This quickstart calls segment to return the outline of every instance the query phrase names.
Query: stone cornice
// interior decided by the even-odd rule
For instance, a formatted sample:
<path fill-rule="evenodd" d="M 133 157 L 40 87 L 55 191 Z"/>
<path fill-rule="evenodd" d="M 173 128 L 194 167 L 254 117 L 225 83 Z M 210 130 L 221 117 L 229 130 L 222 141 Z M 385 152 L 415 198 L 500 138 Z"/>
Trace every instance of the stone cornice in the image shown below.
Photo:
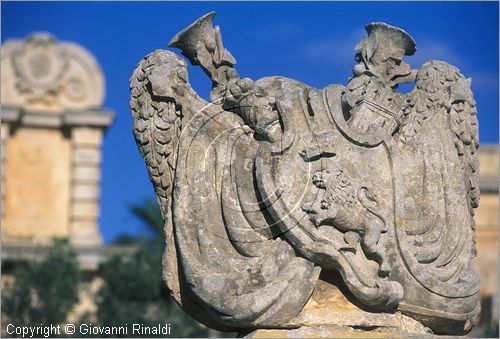
<path fill-rule="evenodd" d="M 2 122 L 11 124 L 15 123 L 26 126 L 53 128 L 81 126 L 95 127 L 102 128 L 106 128 L 111 125 L 114 119 L 114 112 L 106 110 L 67 111 L 62 113 L 31 111 L 25 111 L 19 108 L 2 108 L 0 111 L 0 118 Z"/>

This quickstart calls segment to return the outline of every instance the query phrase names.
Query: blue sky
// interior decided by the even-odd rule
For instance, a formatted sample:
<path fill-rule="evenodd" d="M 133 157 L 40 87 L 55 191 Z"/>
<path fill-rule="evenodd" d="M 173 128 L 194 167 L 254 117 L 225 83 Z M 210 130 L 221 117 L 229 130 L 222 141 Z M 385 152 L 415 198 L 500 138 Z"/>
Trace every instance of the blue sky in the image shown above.
<path fill-rule="evenodd" d="M 315 87 L 322 87 L 334 83 L 346 83 L 353 65 L 354 47 L 364 34 L 364 24 L 375 21 L 382 21 L 403 28 L 415 38 L 418 51 L 406 61 L 415 67 L 430 59 L 445 60 L 457 66 L 466 76 L 472 78 L 472 85 L 478 105 L 481 143 L 498 143 L 498 27 L 498 2 L 297 2 L 206 2 L 198 3 L 174 2 L 1 2 L 1 43 L 10 38 L 20 39 L 35 31 L 48 31 L 61 40 L 73 41 L 82 45 L 96 57 L 106 77 L 106 97 L 104 106 L 116 112 L 115 124 L 108 130 L 104 141 L 101 210 L 100 224 L 105 241 L 109 243 L 121 233 L 137 234 L 145 231 L 128 210 L 127 204 L 136 203 L 153 196 L 153 190 L 148 178 L 144 164 L 137 151 L 131 131 L 132 118 L 128 105 L 129 97 L 128 80 L 132 71 L 143 56 L 152 51 L 164 48 L 173 35 L 200 16 L 212 10 L 218 12 L 214 22 L 221 27 L 225 47 L 229 49 L 238 62 L 236 66 L 240 75 L 257 79 L 264 76 L 281 75 L 296 79 Z M 204 97 L 208 97 L 209 81 L 200 70 L 191 68 L 190 79 L 192 85 Z"/>

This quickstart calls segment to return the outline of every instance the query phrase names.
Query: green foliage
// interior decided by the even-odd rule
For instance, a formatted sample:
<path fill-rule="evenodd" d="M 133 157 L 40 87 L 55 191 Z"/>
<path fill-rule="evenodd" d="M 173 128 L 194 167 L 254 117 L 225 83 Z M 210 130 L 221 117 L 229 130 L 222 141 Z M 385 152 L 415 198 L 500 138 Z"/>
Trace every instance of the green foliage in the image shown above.
<path fill-rule="evenodd" d="M 128 236 L 119 238 L 119 244 L 135 247 L 135 251 L 121 251 L 111 256 L 101 265 L 97 274 L 103 281 L 103 285 L 98 291 L 95 301 L 97 308 L 96 313 L 84 313 L 76 327 L 83 323 L 96 327 L 127 327 L 128 333 L 122 337 L 153 337 L 153 334 L 144 335 L 132 333 L 132 324 L 141 324 L 149 327 L 170 324 L 170 337 L 213 337 L 230 336 L 234 333 L 222 333 L 209 329 L 191 318 L 174 302 L 162 277 L 162 255 L 164 244 L 163 221 L 158 207 L 155 201 L 149 200 L 142 204 L 129 206 L 133 215 L 142 222 L 147 231 L 148 236 L 132 237 Z M 6 281 L 6 285 L 2 293 L 2 325 L 13 323 L 17 326 L 32 326 L 65 324 L 69 313 L 79 301 L 79 290 L 83 285 L 85 278 L 79 268 L 75 255 L 67 241 L 55 241 L 54 246 L 49 249 L 41 260 L 29 262 L 24 265 L 17 264 L 12 281 Z M 72 337 L 82 336 L 77 331 Z M 89 333 L 89 337 L 97 336 Z M 160 333 L 157 337 L 165 336 Z M 108 337 L 118 336 L 114 334 Z"/>
<path fill-rule="evenodd" d="M 80 278 L 80 273 L 75 253 L 71 249 L 67 242 L 63 240 L 57 240 L 48 251 L 43 259 L 39 261 L 33 261 L 24 265 L 17 266 L 13 273 L 13 280 L 7 282 L 2 294 L 2 307 L 3 323 L 13 322 L 18 326 L 29 326 L 35 324 L 60 324 L 65 321 L 68 313 L 78 301 L 78 285 Z"/>
<path fill-rule="evenodd" d="M 146 228 L 153 232 L 153 239 L 160 240 L 164 240 L 164 225 L 160 210 L 157 202 L 151 199 L 147 199 L 141 204 L 130 204 L 129 208 L 133 215 L 143 223 Z"/>
<path fill-rule="evenodd" d="M 97 302 L 98 309 L 96 316 L 99 326 L 123 326 L 127 324 L 129 329 L 127 337 L 133 336 L 130 330 L 132 324 L 143 324 L 147 326 L 170 324 L 172 337 L 197 337 L 220 336 L 224 334 L 207 328 L 192 319 L 178 307 L 170 295 L 162 276 L 162 254 L 164 241 L 163 222 L 158 206 L 154 200 L 147 200 L 143 204 L 129 206 L 133 215 L 143 223 L 151 237 L 136 238 L 134 242 L 138 250 L 129 255 L 115 255 L 111 257 L 101 266 L 100 275 L 105 282 L 98 295 Z M 127 238 L 125 243 L 130 244 L 132 239 Z"/>

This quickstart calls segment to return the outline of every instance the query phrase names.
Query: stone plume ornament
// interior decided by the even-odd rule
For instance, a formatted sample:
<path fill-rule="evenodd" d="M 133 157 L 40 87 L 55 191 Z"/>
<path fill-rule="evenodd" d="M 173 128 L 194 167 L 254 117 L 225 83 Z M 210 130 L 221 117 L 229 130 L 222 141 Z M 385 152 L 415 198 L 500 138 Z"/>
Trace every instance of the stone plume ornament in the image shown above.
<path fill-rule="evenodd" d="M 474 210 L 478 205 L 478 121 L 470 83 L 457 68 L 442 61 L 430 61 L 413 70 L 402 58 L 416 53 L 414 38 L 400 28 L 377 22 L 366 25 L 367 36 L 355 47 L 355 67 L 347 85 L 336 84 L 320 89 L 278 75 L 255 80 L 238 77 L 233 56 L 223 45 L 219 27 L 211 25 L 215 14 L 211 11 L 174 36 L 169 46 L 179 48 L 192 65 L 200 66 L 213 82 L 209 103 L 189 86 L 187 61 L 169 50 L 156 50 L 141 61 L 130 78 L 133 131 L 140 153 L 144 159 L 165 220 L 166 248 L 163 260 L 165 279 L 177 303 L 195 319 L 215 329 L 247 333 L 260 328 L 260 335 L 333 336 L 364 331 L 405 334 L 466 334 L 477 321 L 479 313 L 479 276 L 471 270 L 471 260 L 475 255 Z M 412 91 L 404 95 L 396 90 L 401 83 L 415 83 Z"/>

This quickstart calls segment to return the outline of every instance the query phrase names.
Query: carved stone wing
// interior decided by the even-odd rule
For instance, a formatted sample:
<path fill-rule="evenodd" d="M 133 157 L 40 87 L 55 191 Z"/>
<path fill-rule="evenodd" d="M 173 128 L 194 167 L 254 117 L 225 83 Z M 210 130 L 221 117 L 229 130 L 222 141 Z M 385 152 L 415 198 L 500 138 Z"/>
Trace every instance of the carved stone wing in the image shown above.
<path fill-rule="evenodd" d="M 429 61 L 418 70 L 415 89 L 409 95 L 414 97 L 415 107 L 404 113 L 400 130 L 388 144 L 394 176 L 395 221 L 396 240 L 399 245 L 403 266 L 410 274 L 403 278 L 408 287 L 401 307 L 403 311 L 420 313 L 431 319 L 447 318 L 459 322 L 472 323 L 479 311 L 479 277 L 470 269 L 470 259 L 475 254 L 473 208 L 477 206 L 478 194 L 478 170 L 476 150 L 478 146 L 476 109 L 470 90 L 470 82 L 454 67 L 442 61 Z M 416 307 L 422 298 L 428 300 L 425 306 Z M 448 308 L 453 310 L 452 314 L 443 310 Z"/>
<path fill-rule="evenodd" d="M 449 110 L 449 126 L 455 137 L 455 146 L 464 172 L 468 201 L 469 211 L 472 216 L 474 215 L 474 208 L 478 208 L 479 200 L 479 163 L 477 151 L 479 146 L 478 123 L 476 105 L 470 86 L 471 84 L 471 78 L 467 79 L 456 69 L 452 68 L 446 73 L 454 79 L 450 82 L 449 93 L 450 97 L 447 107 Z M 471 218 L 471 225 L 473 230 L 475 230 L 475 223 L 473 218 Z M 476 256 L 475 237 L 472 256 Z"/>
<path fill-rule="evenodd" d="M 176 160 L 176 150 L 181 129 L 181 121 L 182 113 L 179 106 L 178 99 L 179 94 L 175 92 L 182 83 L 186 84 L 186 63 L 174 53 L 159 50 L 146 56 L 139 64 L 132 74 L 130 81 L 131 98 L 130 105 L 134 117 L 133 132 L 141 155 L 145 160 L 149 174 L 157 195 L 163 216 L 165 216 L 168 209 L 168 203 L 171 192 Z"/>
<path fill-rule="evenodd" d="M 423 121 L 430 117 L 429 112 L 446 116 L 444 125 L 437 127 L 452 132 L 449 140 L 455 147 L 463 177 L 467 196 L 467 202 L 470 215 L 474 216 L 474 208 L 478 208 L 479 198 L 479 164 L 477 150 L 479 146 L 478 127 L 476 104 L 470 87 L 471 79 L 466 79 L 457 68 L 443 61 L 431 61 L 424 64 L 417 73 L 416 93 L 416 122 L 412 124 L 413 130 L 418 129 L 417 124 L 421 126 Z M 471 228 L 475 229 L 474 219 L 471 218 Z M 475 240 L 472 255 L 476 255 Z"/>
<path fill-rule="evenodd" d="M 220 330 L 231 330 L 231 329 L 213 321 L 182 286 L 184 282 L 176 247 L 172 215 L 172 196 L 177 158 L 177 152 L 182 126 L 182 121 L 191 117 L 200 108 L 208 104 L 197 96 L 188 83 L 187 74 L 187 64 L 181 57 L 169 51 L 157 50 L 144 58 L 135 69 L 130 79 L 130 86 L 131 94 L 130 105 L 134 120 L 133 127 L 133 132 L 140 154 L 144 158 L 149 175 L 155 191 L 165 224 L 166 247 L 164 257 L 164 276 L 174 298 L 193 318 L 207 325 Z"/>

